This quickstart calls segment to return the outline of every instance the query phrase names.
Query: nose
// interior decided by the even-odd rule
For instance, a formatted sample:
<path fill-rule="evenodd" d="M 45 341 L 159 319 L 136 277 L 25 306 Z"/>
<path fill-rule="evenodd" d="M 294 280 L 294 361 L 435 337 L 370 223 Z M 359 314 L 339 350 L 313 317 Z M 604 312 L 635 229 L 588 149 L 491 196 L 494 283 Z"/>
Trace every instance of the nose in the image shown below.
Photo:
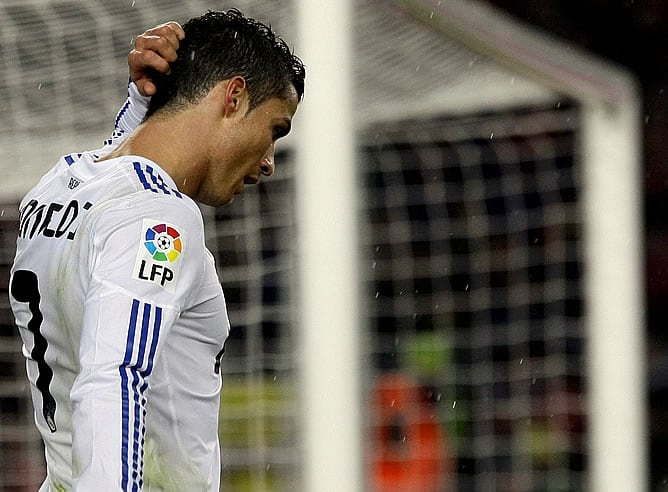
<path fill-rule="evenodd" d="M 275 169 L 274 161 L 275 145 L 273 142 L 270 147 L 262 158 L 260 166 L 261 166 L 261 173 L 266 176 L 273 176 Z"/>

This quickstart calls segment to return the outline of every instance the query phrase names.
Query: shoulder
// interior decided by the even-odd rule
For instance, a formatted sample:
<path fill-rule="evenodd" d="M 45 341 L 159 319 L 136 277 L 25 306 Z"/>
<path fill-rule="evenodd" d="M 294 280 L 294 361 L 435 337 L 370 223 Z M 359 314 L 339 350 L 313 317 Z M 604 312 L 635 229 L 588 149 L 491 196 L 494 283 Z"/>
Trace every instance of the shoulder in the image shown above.
<path fill-rule="evenodd" d="M 130 218 L 148 214 L 166 216 L 182 220 L 193 226 L 203 227 L 201 211 L 196 203 L 189 197 L 180 192 L 176 184 L 169 174 L 152 161 L 136 156 L 125 156 L 120 158 L 103 161 L 109 168 L 107 175 L 98 175 L 94 186 L 98 189 L 99 199 L 94 208 L 106 213 L 117 211 L 116 218 L 126 215 Z"/>
<path fill-rule="evenodd" d="M 108 200 L 93 207 L 90 214 L 77 233 L 81 241 L 90 241 L 91 253 L 89 263 L 96 278 L 122 286 L 140 297 L 160 299 L 169 304 L 185 306 L 200 284 L 207 269 L 203 219 L 200 211 L 196 204 L 185 195 L 178 196 L 173 193 L 156 192 L 143 188 L 130 194 Z M 158 174 L 154 174 L 159 183 Z"/>
<path fill-rule="evenodd" d="M 190 237 L 189 242 L 204 243 L 204 225 L 200 208 L 193 200 L 179 191 L 172 178 L 154 162 L 134 156 L 126 156 L 121 158 L 107 161 L 112 170 L 110 176 L 97 178 L 95 188 L 108 188 L 98 192 L 99 200 L 93 203 L 87 222 L 96 244 L 106 240 L 115 230 L 122 229 L 126 235 L 135 238 L 146 233 L 146 229 L 163 224 L 172 231 L 182 231 L 182 235 Z"/>
<path fill-rule="evenodd" d="M 166 172 L 161 169 L 155 164 L 147 160 L 141 159 L 124 158 L 124 165 L 130 168 L 130 175 L 137 180 L 139 186 L 147 192 L 153 193 L 159 196 L 162 195 L 171 196 L 177 199 L 187 199 L 187 197 L 179 192 L 176 185 Z"/>
<path fill-rule="evenodd" d="M 186 196 L 177 197 L 172 193 L 155 193 L 145 190 L 140 190 L 130 194 L 107 200 L 95 205 L 91 210 L 87 221 L 93 237 L 97 243 L 103 241 L 117 230 L 123 230 L 125 235 L 132 237 L 143 236 L 149 228 L 156 226 L 163 225 L 171 230 L 179 231 L 181 236 L 188 236 L 191 242 L 204 243 L 204 227 L 202 215 L 198 206 Z"/>

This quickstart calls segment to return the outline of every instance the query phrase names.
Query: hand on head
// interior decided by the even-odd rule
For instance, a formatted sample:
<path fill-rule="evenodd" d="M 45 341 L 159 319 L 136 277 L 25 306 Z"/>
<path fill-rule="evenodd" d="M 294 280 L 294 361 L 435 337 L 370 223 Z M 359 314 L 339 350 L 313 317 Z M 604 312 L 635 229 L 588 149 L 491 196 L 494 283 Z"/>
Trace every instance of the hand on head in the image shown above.
<path fill-rule="evenodd" d="M 166 74 L 170 72 L 170 64 L 176 60 L 180 41 L 184 39 L 185 34 L 180 24 L 174 21 L 159 25 L 146 31 L 135 39 L 134 48 L 128 53 L 128 62 L 131 80 L 135 83 L 141 94 L 145 96 L 153 96 L 156 92 L 156 88 L 151 75 L 155 72 Z"/>

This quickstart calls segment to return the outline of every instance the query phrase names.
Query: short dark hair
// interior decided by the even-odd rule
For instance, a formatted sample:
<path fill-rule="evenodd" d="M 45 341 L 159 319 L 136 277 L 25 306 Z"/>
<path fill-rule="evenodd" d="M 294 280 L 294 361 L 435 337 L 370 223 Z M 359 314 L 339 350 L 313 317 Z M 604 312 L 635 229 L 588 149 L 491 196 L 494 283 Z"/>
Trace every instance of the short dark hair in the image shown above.
<path fill-rule="evenodd" d="M 298 100 L 303 99 L 305 71 L 302 61 L 292 53 L 285 41 L 272 32 L 270 27 L 254 19 L 246 17 L 236 8 L 225 11 L 210 11 L 203 15 L 189 20 L 183 26 L 186 38 L 180 42 L 177 59 L 171 66 L 171 72 L 167 75 L 156 74 L 153 78 L 158 90 L 151 99 L 146 118 L 161 110 L 177 110 L 200 100 L 218 83 L 238 75 L 245 78 L 249 94 L 249 111 L 268 99 L 288 97 L 291 86 L 297 91 Z"/>

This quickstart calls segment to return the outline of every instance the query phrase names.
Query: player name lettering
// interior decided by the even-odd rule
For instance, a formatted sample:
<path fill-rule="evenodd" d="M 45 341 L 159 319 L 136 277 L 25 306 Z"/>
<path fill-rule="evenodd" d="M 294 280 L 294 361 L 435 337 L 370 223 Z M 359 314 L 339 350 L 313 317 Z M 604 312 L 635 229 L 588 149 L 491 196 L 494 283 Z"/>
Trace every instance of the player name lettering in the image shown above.
<path fill-rule="evenodd" d="M 87 210 L 92 207 L 92 203 L 86 202 L 81 206 L 77 200 L 72 200 L 65 205 L 60 203 L 54 202 L 46 204 L 33 199 L 28 202 L 20 211 L 19 228 L 19 237 L 24 238 L 32 239 L 37 235 L 41 235 L 48 238 L 65 238 L 69 240 L 73 240 L 75 236 L 77 219 L 82 210 Z"/>
<path fill-rule="evenodd" d="M 138 274 L 138 277 L 143 280 L 147 280 L 153 282 L 159 281 L 160 285 L 163 286 L 168 282 L 172 281 L 174 277 L 174 274 L 172 270 L 162 265 L 142 260 Z"/>

